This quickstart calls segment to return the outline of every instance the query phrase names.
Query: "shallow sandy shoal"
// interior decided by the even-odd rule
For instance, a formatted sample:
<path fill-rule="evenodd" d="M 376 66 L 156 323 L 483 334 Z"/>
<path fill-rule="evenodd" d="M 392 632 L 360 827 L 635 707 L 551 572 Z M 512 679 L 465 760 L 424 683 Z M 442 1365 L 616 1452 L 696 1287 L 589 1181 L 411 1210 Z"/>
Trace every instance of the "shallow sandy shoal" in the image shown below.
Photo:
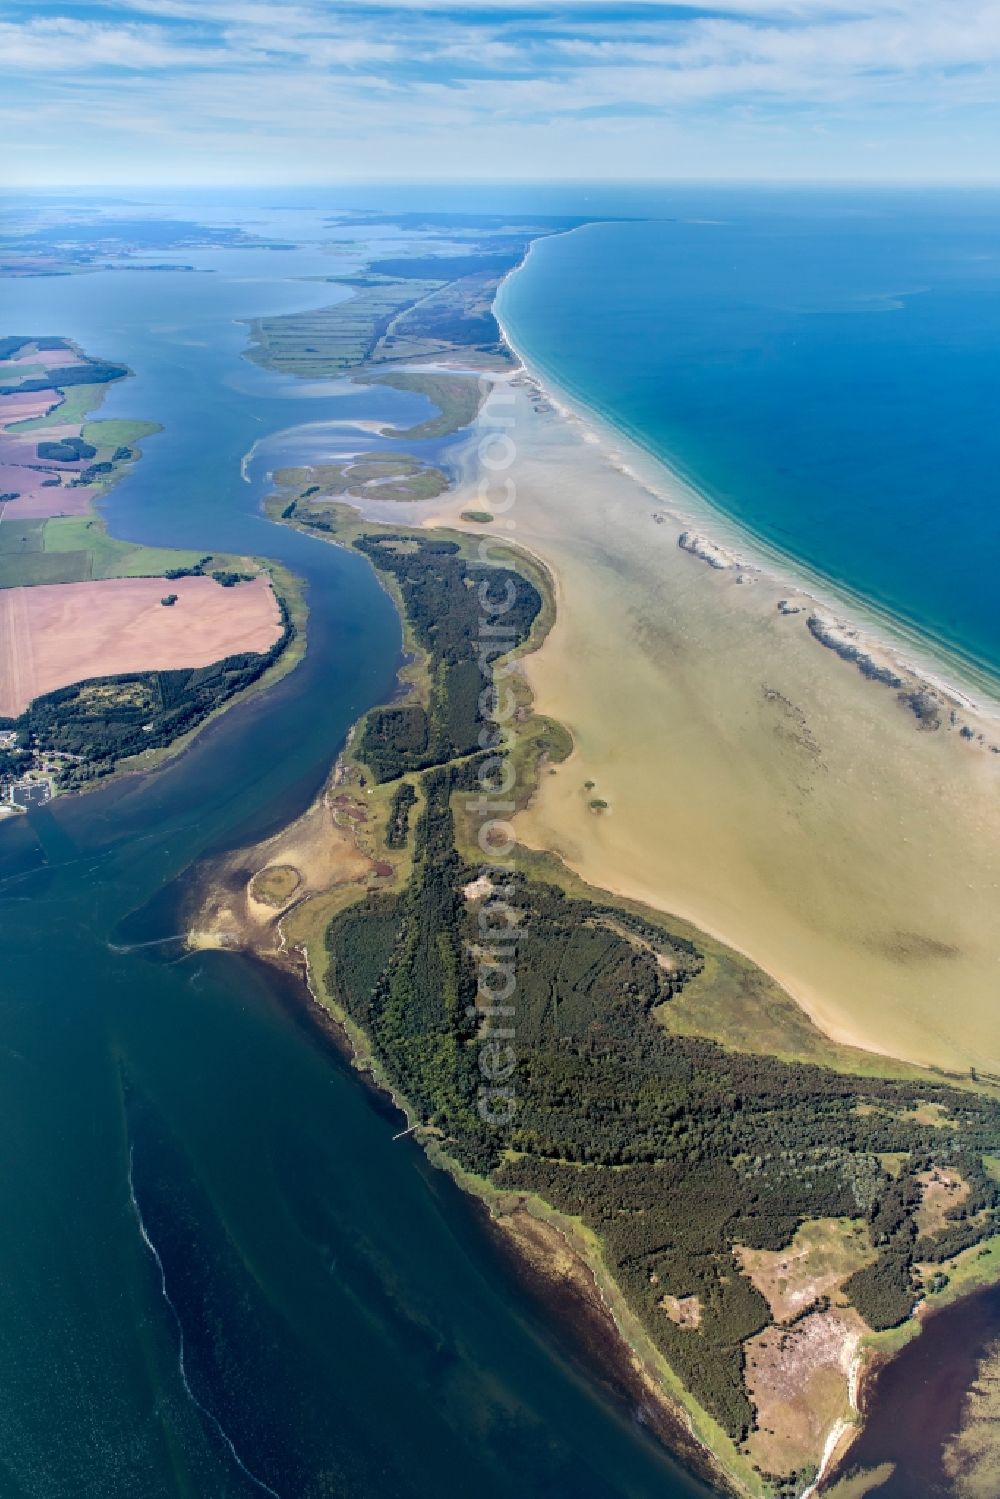
<path fill-rule="evenodd" d="M 920 1062 L 1000 1073 L 1000 756 L 961 738 L 956 727 L 923 733 L 891 689 L 871 682 L 812 638 L 805 624 L 811 603 L 799 595 L 802 613 L 783 616 L 776 604 L 790 589 L 774 577 L 713 569 L 679 549 L 672 501 L 653 494 L 576 423 L 551 410 L 535 411 L 531 392 L 519 390 L 510 433 L 517 457 L 495 484 L 513 480 L 516 496 L 506 537 L 528 547 L 549 565 L 557 579 L 558 622 L 527 668 L 539 709 L 569 726 L 577 748 L 569 761 L 542 779 L 539 794 L 515 825 L 526 844 L 556 851 L 588 881 L 686 917 L 749 955 L 778 979 L 829 1034 L 839 1039 Z M 479 491 L 472 460 L 465 487 L 422 513 L 454 524 L 465 508 L 498 510 L 493 495 Z M 595 795 L 610 804 L 599 816 L 588 805 Z"/>

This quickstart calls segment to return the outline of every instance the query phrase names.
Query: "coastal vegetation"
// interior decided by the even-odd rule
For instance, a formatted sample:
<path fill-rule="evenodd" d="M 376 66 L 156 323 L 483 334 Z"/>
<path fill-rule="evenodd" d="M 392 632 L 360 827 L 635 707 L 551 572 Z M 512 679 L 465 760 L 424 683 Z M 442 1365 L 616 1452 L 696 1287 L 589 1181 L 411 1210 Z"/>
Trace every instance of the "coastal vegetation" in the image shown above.
<path fill-rule="evenodd" d="M 402 282 L 382 282 L 356 289 L 349 299 L 312 311 L 255 319 L 251 324 L 251 343 L 246 356 L 266 368 L 307 378 L 325 378 L 359 366 L 375 356 L 378 345 L 396 316 L 434 288 L 436 283 Z"/>
<path fill-rule="evenodd" d="M 450 372 L 424 371 L 393 371 L 366 378 L 365 383 L 386 386 L 423 395 L 438 408 L 437 415 L 406 429 L 386 428 L 383 435 L 400 440 L 429 440 L 448 436 L 469 426 L 476 416 L 484 399 L 485 391 L 479 377 Z"/>
<path fill-rule="evenodd" d="M 536 588 L 509 569 L 490 570 L 488 588 L 502 597 L 509 588 L 515 600 L 504 616 L 502 644 L 481 638 L 478 628 L 483 606 L 477 578 L 455 540 L 389 534 L 360 536 L 353 544 L 369 557 L 376 569 L 391 576 L 403 600 L 411 630 L 425 657 L 431 688 L 427 701 L 375 709 L 365 720 L 359 753 L 378 781 L 395 780 L 401 773 L 444 763 L 473 753 L 478 748 L 482 721 L 480 698 L 492 685 L 491 663 L 498 656 L 526 641 L 542 604 Z"/>
<path fill-rule="evenodd" d="M 511 362 L 492 307 L 500 280 L 520 262 L 534 237 L 579 224 L 582 220 L 543 218 L 517 227 L 483 222 L 476 226 L 474 243 L 465 242 L 457 253 L 421 254 L 419 240 L 412 255 L 375 259 L 353 274 L 324 278 L 352 290 L 348 298 L 324 308 L 252 320 L 248 357 L 265 367 L 308 378 L 330 377 L 355 369 L 414 360 L 460 358 L 467 368 L 505 368 Z M 422 436 L 436 436 L 458 429 L 442 407 L 442 414 Z"/>
<path fill-rule="evenodd" d="M 283 632 L 268 652 L 236 654 L 204 667 L 90 679 L 35 698 L 19 718 L 2 720 L 3 727 L 16 733 L 18 749 L 33 759 L 54 764 L 54 789 L 70 792 L 112 773 L 123 760 L 169 746 L 201 725 L 209 716 L 261 678 L 278 661 L 296 634 L 288 603 L 279 596 Z"/>
<path fill-rule="evenodd" d="M 269 648 L 232 651 L 232 628 L 220 630 L 220 659 L 190 668 L 102 674 L 101 615 L 116 605 L 107 591 L 111 580 L 151 578 L 159 582 L 206 576 L 225 589 L 262 577 L 261 565 L 251 559 L 145 546 L 113 538 L 94 504 L 141 455 L 137 442 L 161 429 L 143 421 L 83 419 L 98 406 L 108 385 L 129 375 L 125 367 L 90 358 L 67 339 L 14 338 L 0 340 L 0 358 L 9 362 L 0 393 L 0 436 L 6 475 L 13 486 L 0 502 L 0 589 L 36 589 L 38 609 L 14 606 L 4 614 L 7 638 L 0 642 L 0 687 L 10 716 L 2 721 L 9 745 L 0 777 L 6 785 L 28 774 L 55 791 L 72 791 L 112 773 L 122 762 L 141 754 L 148 764 L 152 755 L 184 739 L 235 696 L 297 657 L 289 648 L 301 625 L 303 612 L 295 581 L 284 575 L 276 595 L 281 627 L 267 632 Z M 32 674 L 31 661 L 45 648 L 53 656 L 52 630 L 61 628 L 61 590 L 44 585 L 94 584 L 94 647 L 80 655 L 80 681 L 50 671 L 47 683 Z M 244 620 L 243 638 L 255 646 L 247 614 L 239 601 L 230 617 Z M 164 587 L 158 602 L 174 612 L 179 594 Z M 209 619 L 191 599 L 193 614 L 211 639 Z M 31 408 L 42 413 L 27 420 L 16 419 Z M 54 680 L 67 684 L 44 691 Z M 41 401 L 24 403 L 38 391 Z"/>
<path fill-rule="evenodd" d="M 947 1294 L 949 1278 L 1000 1233 L 1000 1185 L 990 1167 L 1000 1138 L 1000 1105 L 989 1089 L 932 1079 L 917 1069 L 830 1043 L 754 965 L 681 922 L 584 886 L 551 857 L 518 850 L 512 872 L 478 853 L 469 803 L 488 786 L 515 783 L 514 801 L 528 796 L 551 751 L 566 752 L 546 721 L 535 720 L 522 682 L 514 730 L 501 752 L 481 748 L 496 731 L 480 704 L 479 613 L 471 576 L 472 542 L 439 534 L 373 527 L 344 511 L 331 517 L 335 538 L 364 552 L 398 597 L 415 654 L 404 697 L 365 716 L 347 762 L 347 776 L 393 790 L 383 834 L 387 854 L 399 845 L 399 808 L 419 805 L 408 862 L 382 890 L 359 882 L 326 917 L 320 994 L 349 1025 L 360 1054 L 404 1105 L 430 1151 L 501 1212 L 518 1203 L 563 1225 L 573 1241 L 590 1246 L 632 1340 L 646 1349 L 733 1480 L 754 1491 L 797 1493 L 814 1474 L 828 1429 L 850 1413 L 846 1364 L 864 1341 L 911 1331 L 917 1303 Z M 527 559 L 510 552 L 504 567 L 489 569 L 490 587 L 522 601 L 509 634 L 486 664 L 536 645 L 551 616 L 546 586 Z M 482 978 L 486 962 L 517 971 L 510 1016 L 499 1017 Z M 507 1118 L 483 1115 L 483 1057 L 516 1102 Z M 942 1170 L 963 1187 L 928 1216 L 928 1182 Z M 510 938 L 501 958 L 485 936 L 500 929 Z"/>
<path fill-rule="evenodd" d="M 758 1418 L 744 1384 L 745 1344 L 773 1320 L 768 1302 L 740 1266 L 736 1250 L 780 1251 L 806 1223 L 832 1218 L 852 1220 L 863 1232 L 872 1263 L 839 1280 L 838 1289 L 873 1331 L 906 1321 L 920 1295 L 911 1270 L 917 1259 L 941 1262 L 998 1231 L 1000 1195 L 982 1167 L 982 1156 L 1000 1131 L 1000 1108 L 994 1101 L 917 1083 L 857 1077 L 725 1049 L 716 1043 L 669 1035 L 658 1014 L 701 971 L 703 959 L 694 944 L 597 901 L 572 900 L 542 881 L 506 876 L 504 890 L 468 907 L 460 890 L 479 874 L 455 850 L 451 796 L 476 784 L 469 773 L 441 767 L 423 777 L 426 808 L 417 827 L 414 877 L 400 897 L 372 896 L 337 917 L 329 930 L 330 991 L 371 1038 L 378 1060 L 420 1120 L 462 1166 L 500 1189 L 540 1198 L 597 1235 L 610 1271 L 650 1336 L 700 1404 L 737 1444 L 748 1439 Z M 476 1010 L 475 950 L 483 923 L 502 919 L 501 906 L 516 913 L 519 958 L 514 1047 L 509 1077 L 518 1105 L 509 1125 L 486 1123 L 478 1111 L 479 1051 L 492 1030 L 484 1003 Z M 958 1162 L 972 1190 L 959 1212 L 930 1239 L 917 1234 L 918 1174 L 941 1157 Z M 959 1139 L 947 1142 L 904 1107 L 928 1099 L 946 1102 L 960 1123 Z M 698 1336 L 662 1313 L 665 1295 L 699 1300 Z M 885 1150 L 905 1155 L 906 1171 L 893 1178 L 877 1158 Z M 860 1101 L 896 1104 L 874 1123 L 857 1112 Z"/>
<path fill-rule="evenodd" d="M 343 496 L 378 501 L 418 501 L 433 498 L 447 490 L 449 482 L 446 474 L 439 468 L 409 454 L 374 450 L 339 462 L 330 462 L 306 468 L 284 468 L 276 472 L 274 481 L 287 491 L 287 503 L 296 509 L 305 524 L 323 522 L 325 501 Z"/>

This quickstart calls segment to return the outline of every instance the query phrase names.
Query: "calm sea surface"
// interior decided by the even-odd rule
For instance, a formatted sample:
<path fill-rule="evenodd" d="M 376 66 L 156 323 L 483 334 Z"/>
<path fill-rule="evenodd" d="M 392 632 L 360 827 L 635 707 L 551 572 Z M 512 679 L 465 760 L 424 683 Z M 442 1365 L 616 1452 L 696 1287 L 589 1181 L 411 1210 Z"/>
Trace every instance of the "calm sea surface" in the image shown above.
<path fill-rule="evenodd" d="M 274 690 L 229 712 L 182 758 L 160 771 L 0 826 L 0 1495 L 33 1499 L 213 1499 L 442 1496 L 695 1496 L 701 1492 L 656 1447 L 630 1413 L 589 1383 L 565 1334 L 517 1281 L 469 1204 L 409 1141 L 391 1142 L 398 1124 L 296 1014 L 301 996 L 238 955 L 180 956 L 174 935 L 183 874 L 200 857 L 262 835 L 302 810 L 321 784 L 352 720 L 391 688 L 400 653 L 399 619 L 363 560 L 262 520 L 260 464 L 243 483 L 239 462 L 255 441 L 299 423 L 327 422 L 332 435 L 373 403 L 353 387 L 297 387 L 241 361 L 245 332 L 233 319 L 329 301 L 330 289 L 291 279 L 331 265 L 316 254 L 272 252 L 198 255 L 216 274 L 126 273 L 0 283 L 0 328 L 17 332 L 70 334 L 96 355 L 129 363 L 137 377 L 112 391 L 104 415 L 154 417 L 165 425 L 109 506 L 114 531 L 136 539 L 277 556 L 307 579 L 311 611 L 307 660 Z M 384 391 L 381 413 L 411 422 L 427 410 L 421 400 Z"/>
<path fill-rule="evenodd" d="M 995 675 L 1000 673 L 1000 623 L 995 582 L 1000 559 L 1000 193 L 762 193 L 688 191 L 614 197 L 605 207 L 643 216 L 639 222 L 597 224 L 535 244 L 527 263 L 501 290 L 501 313 L 524 357 L 569 393 L 687 476 L 720 510 L 771 546 Z"/>
<path fill-rule="evenodd" d="M 247 365 L 240 319 L 328 302 L 335 292 L 296 278 L 332 272 L 330 257 L 306 250 L 184 253 L 214 274 L 143 272 L 0 283 L 0 331 L 71 335 L 97 356 L 129 363 L 137 377 L 113 389 L 102 414 L 158 419 L 165 426 L 108 504 L 114 533 L 143 541 L 268 554 L 306 578 L 311 612 L 306 661 L 272 691 L 233 709 L 163 770 L 0 826 L 0 1496 L 211 1499 L 529 1495 L 547 1499 L 690 1499 L 705 1492 L 668 1461 L 633 1417 L 587 1379 L 567 1334 L 518 1283 L 469 1204 L 410 1142 L 391 1143 L 397 1124 L 301 1019 L 297 990 L 235 954 L 181 955 L 175 940 L 186 871 L 204 857 L 267 834 L 303 809 L 321 784 L 352 720 L 390 689 L 400 656 L 399 620 L 362 559 L 266 522 L 258 513 L 269 461 L 364 444 L 350 426 L 361 415 L 413 423 L 426 409 L 418 398 L 338 384 L 303 386 Z M 765 537 L 978 659 L 995 663 L 1000 650 L 985 578 L 996 535 L 998 290 L 994 208 L 950 203 L 789 208 L 756 200 L 569 191 L 441 196 L 442 209 L 620 213 L 657 222 L 604 225 L 540 245 L 506 292 L 504 311 L 528 356 L 647 445 L 685 467 L 722 507 Z M 317 235 L 318 215 L 252 210 L 267 232 Z"/>

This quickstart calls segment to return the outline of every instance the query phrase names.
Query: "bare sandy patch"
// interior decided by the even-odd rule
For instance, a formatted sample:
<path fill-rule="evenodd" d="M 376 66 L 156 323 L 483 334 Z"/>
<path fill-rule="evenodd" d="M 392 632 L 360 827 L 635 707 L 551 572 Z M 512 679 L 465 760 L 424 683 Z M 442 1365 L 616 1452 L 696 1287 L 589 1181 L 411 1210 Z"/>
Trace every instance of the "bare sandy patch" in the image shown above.
<path fill-rule="evenodd" d="M 921 1188 L 921 1200 L 916 1215 L 917 1228 L 921 1235 L 927 1237 L 933 1236 L 949 1226 L 949 1212 L 965 1203 L 970 1194 L 970 1184 L 953 1168 L 937 1167 L 916 1176 Z"/>
<path fill-rule="evenodd" d="M 757 1415 L 757 1428 L 746 1443 L 751 1457 L 763 1471 L 783 1475 L 795 1474 L 816 1461 L 817 1453 L 823 1451 L 830 1433 L 850 1415 L 849 1384 L 851 1367 L 865 1326 L 854 1310 L 842 1309 L 811 1313 L 789 1328 L 769 1327 L 746 1343 L 746 1384 Z"/>
<path fill-rule="evenodd" d="M 203 666 L 235 653 L 267 651 L 281 636 L 280 612 L 270 582 L 264 577 L 226 589 L 207 576 L 172 580 L 160 578 L 121 579 L 11 589 L 0 592 L 0 714 L 17 717 L 33 698 L 62 686 L 94 677 L 144 671 Z M 166 608 L 160 600 L 175 593 L 176 604 Z"/>
<path fill-rule="evenodd" d="M 359 846 L 358 835 L 366 811 L 359 803 L 351 803 L 361 818 L 345 818 L 345 798 L 330 787 L 295 823 L 269 840 L 229 856 L 219 866 L 199 905 L 189 939 L 194 947 L 251 948 L 266 957 L 286 956 L 280 920 L 307 898 L 355 886 L 364 887 L 377 872 L 376 862 Z"/>
<path fill-rule="evenodd" d="M 822 1297 L 828 1297 L 854 1272 L 875 1260 L 864 1222 L 852 1219 L 821 1219 L 802 1224 L 787 1248 L 778 1251 L 757 1250 L 738 1245 L 733 1247 L 743 1270 L 766 1299 L 777 1322 L 787 1323 L 813 1305 Z"/>
<path fill-rule="evenodd" d="M 660 1298 L 659 1305 L 672 1322 L 680 1326 L 695 1329 L 699 1327 L 702 1315 L 701 1300 L 695 1295 L 679 1298 L 666 1293 Z"/>

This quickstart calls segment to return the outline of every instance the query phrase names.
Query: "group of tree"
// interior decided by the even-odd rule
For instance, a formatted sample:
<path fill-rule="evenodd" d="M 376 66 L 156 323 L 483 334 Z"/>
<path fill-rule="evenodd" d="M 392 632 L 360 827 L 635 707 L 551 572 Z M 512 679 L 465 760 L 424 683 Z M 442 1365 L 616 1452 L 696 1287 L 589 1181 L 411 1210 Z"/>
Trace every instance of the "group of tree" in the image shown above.
<path fill-rule="evenodd" d="M 492 665 L 498 656 L 524 643 L 541 608 L 541 598 L 532 584 L 514 569 L 502 567 L 476 570 L 462 555 L 457 544 L 448 540 L 392 535 L 364 535 L 354 542 L 379 571 L 391 574 L 399 588 L 410 627 L 418 645 L 426 652 L 432 686 L 429 705 L 414 703 L 377 708 L 366 717 L 358 752 L 379 782 L 390 781 L 407 771 L 420 770 L 475 752 L 484 723 L 483 694 L 492 688 Z M 489 612 L 494 602 L 510 603 L 500 615 Z M 504 633 L 498 636 L 483 628 L 500 622 Z"/>
<path fill-rule="evenodd" d="M 295 633 L 285 602 L 279 598 L 284 630 L 267 653 L 239 653 L 207 666 L 94 679 L 62 688 L 35 699 L 15 723 L 20 744 L 29 749 L 78 757 L 60 772 L 60 786 L 66 790 L 109 774 L 120 761 L 145 750 L 167 746 L 195 727 L 231 697 L 247 688 L 275 663 Z"/>
<path fill-rule="evenodd" d="M 746 1341 L 772 1321 L 768 1303 L 743 1272 L 734 1247 L 783 1250 L 804 1221 L 850 1217 L 866 1224 L 874 1261 L 847 1280 L 843 1291 L 873 1329 L 895 1326 L 910 1316 L 916 1297 L 914 1262 L 941 1261 L 1000 1230 L 1000 1190 L 983 1159 L 1000 1151 L 1000 1105 L 987 1095 L 934 1083 L 856 1076 L 673 1034 L 661 1022 L 662 1008 L 704 973 L 705 957 L 695 941 L 602 899 L 578 899 L 523 871 L 496 873 L 485 896 L 470 902 L 463 892 L 481 871 L 467 866 L 456 848 L 452 798 L 476 786 L 483 768 L 481 691 L 491 683 L 491 658 L 480 664 L 477 581 L 455 545 L 441 540 L 364 536 L 355 544 L 397 581 L 413 636 L 428 656 L 433 689 L 429 709 L 412 703 L 376 710 L 366 721 L 358 750 L 380 781 L 417 771 L 422 794 L 409 883 L 401 893 L 373 893 L 335 916 L 327 932 L 329 990 L 367 1034 L 387 1078 L 463 1167 L 510 1191 L 537 1195 L 597 1234 L 610 1271 L 652 1340 L 706 1410 L 739 1442 L 755 1420 L 744 1377 Z M 924 1173 L 943 1164 L 960 1173 L 970 1192 L 931 1235 L 919 1228 Z M 528 581 L 511 570 L 510 644 L 525 640 L 542 602 Z M 417 793 L 409 778 L 398 786 L 389 814 L 389 846 L 401 847 Z M 509 1117 L 480 1110 L 484 1078 L 496 1080 L 499 1068 L 515 1099 Z M 483 964 L 494 962 L 508 1013 L 490 1018 L 482 1007 Z M 664 1311 L 663 1296 L 698 1297 L 698 1327 L 677 1324 Z M 936 1104 L 950 1127 L 928 1122 L 924 1104 Z M 494 597 L 503 591 L 505 574 L 490 570 Z"/>

